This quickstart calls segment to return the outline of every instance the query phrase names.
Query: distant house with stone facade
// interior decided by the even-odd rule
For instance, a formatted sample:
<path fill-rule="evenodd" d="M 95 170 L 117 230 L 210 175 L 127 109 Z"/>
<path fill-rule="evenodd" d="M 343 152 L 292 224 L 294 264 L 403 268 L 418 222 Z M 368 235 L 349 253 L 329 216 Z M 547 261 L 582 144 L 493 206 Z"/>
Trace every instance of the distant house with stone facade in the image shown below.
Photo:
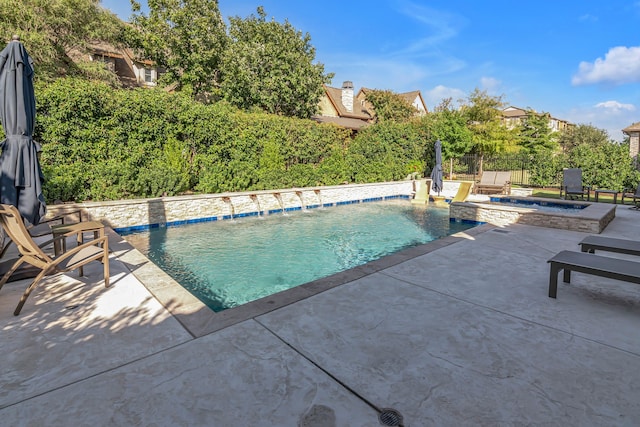
<path fill-rule="evenodd" d="M 527 114 L 531 111 L 536 114 L 544 114 L 548 119 L 548 125 L 552 132 L 556 132 L 565 130 L 574 125 L 565 120 L 555 118 L 548 113 L 538 113 L 530 109 L 524 109 L 512 106 L 510 106 L 502 110 L 502 119 L 504 124 L 510 129 L 520 126 L 527 119 Z"/>
<path fill-rule="evenodd" d="M 629 142 L 630 142 L 629 146 L 630 156 L 638 161 L 638 156 L 640 149 L 640 122 L 637 122 L 622 130 L 624 134 L 626 134 L 629 138 Z"/>
<path fill-rule="evenodd" d="M 362 128 L 367 126 L 374 121 L 375 113 L 373 106 L 366 99 L 366 92 L 372 89 L 361 88 L 356 96 L 354 96 L 354 87 L 352 81 L 345 81 L 341 88 L 335 88 L 324 85 L 325 92 L 320 101 L 319 106 L 319 114 L 313 117 L 316 121 L 324 123 L 333 123 L 343 127 L 357 131 Z M 405 93 L 397 94 L 405 99 L 416 108 L 418 115 L 424 115 L 428 111 L 421 94 L 419 90 Z"/>

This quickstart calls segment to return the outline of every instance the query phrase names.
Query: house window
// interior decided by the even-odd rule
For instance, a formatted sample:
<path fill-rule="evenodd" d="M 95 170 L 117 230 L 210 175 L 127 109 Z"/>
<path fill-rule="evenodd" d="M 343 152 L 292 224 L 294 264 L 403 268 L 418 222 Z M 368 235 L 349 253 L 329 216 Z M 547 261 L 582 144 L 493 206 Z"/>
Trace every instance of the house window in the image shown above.
<path fill-rule="evenodd" d="M 92 60 L 95 61 L 104 63 L 106 69 L 110 71 L 115 72 L 115 59 L 99 54 L 94 54 Z"/>
<path fill-rule="evenodd" d="M 144 71 L 144 81 L 147 83 L 152 83 L 153 81 L 152 70 L 149 68 L 145 68 Z"/>

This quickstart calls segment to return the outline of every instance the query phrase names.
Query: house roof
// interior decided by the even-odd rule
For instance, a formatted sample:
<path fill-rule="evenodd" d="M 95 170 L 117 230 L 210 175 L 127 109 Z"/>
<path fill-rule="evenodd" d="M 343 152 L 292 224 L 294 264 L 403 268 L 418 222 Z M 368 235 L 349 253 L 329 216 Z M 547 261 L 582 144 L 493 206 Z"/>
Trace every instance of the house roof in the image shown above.
<path fill-rule="evenodd" d="M 397 95 L 412 105 L 416 98 L 419 98 L 426 113 L 428 110 L 420 91 L 416 90 L 414 91 L 406 92 L 402 93 L 398 93 Z M 366 99 L 366 93 L 374 90 L 368 88 L 362 87 L 358 93 L 358 98 L 362 93 Z M 369 104 L 366 101 L 365 104 Z"/>
<path fill-rule="evenodd" d="M 506 117 L 517 117 L 526 116 L 528 110 L 522 108 L 511 106 L 508 107 L 502 110 L 503 115 Z"/>
<path fill-rule="evenodd" d="M 621 131 L 625 132 L 624 133 L 636 132 L 640 132 L 640 122 L 636 122 Z"/>
<path fill-rule="evenodd" d="M 428 110 L 420 91 L 418 90 L 414 90 L 416 91 L 412 91 L 398 94 L 403 98 L 406 99 L 409 103 L 413 104 L 413 102 L 417 99 L 415 98 L 419 98 L 421 103 L 424 108 L 424 111 L 427 112 Z"/>
<path fill-rule="evenodd" d="M 323 85 L 328 98 L 340 118 L 341 117 L 352 118 L 362 120 L 372 120 L 372 115 L 364 106 L 354 101 L 353 104 L 353 112 L 348 112 L 342 102 L 342 89 L 330 87 L 325 85 Z"/>
<path fill-rule="evenodd" d="M 317 115 L 312 117 L 312 119 L 320 123 L 330 123 L 335 124 L 348 129 L 356 130 L 356 131 L 368 126 L 371 124 L 366 121 L 359 119 L 343 117 L 339 117 L 321 116 Z"/>
<path fill-rule="evenodd" d="M 88 46 L 90 50 L 97 54 L 115 58 L 119 58 L 126 59 L 133 62 L 134 61 L 138 63 L 143 64 L 147 66 L 152 66 L 153 62 L 147 59 L 136 57 L 132 49 L 126 47 L 120 48 L 114 46 L 108 43 L 99 41 L 97 42 L 91 42 Z"/>

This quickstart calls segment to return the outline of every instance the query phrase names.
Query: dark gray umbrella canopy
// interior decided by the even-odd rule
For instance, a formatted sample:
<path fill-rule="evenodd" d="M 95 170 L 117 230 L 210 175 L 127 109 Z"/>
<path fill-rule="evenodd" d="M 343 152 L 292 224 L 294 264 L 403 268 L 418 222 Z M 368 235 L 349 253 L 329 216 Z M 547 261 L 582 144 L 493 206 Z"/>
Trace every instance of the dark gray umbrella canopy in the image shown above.
<path fill-rule="evenodd" d="M 434 145 L 435 151 L 435 164 L 432 170 L 430 177 L 432 181 L 432 187 L 433 191 L 438 193 L 438 196 L 443 188 L 443 180 L 442 157 L 442 149 L 440 140 L 437 140 Z"/>
<path fill-rule="evenodd" d="M 0 118 L 5 134 L 5 140 L 0 143 L 0 203 L 15 205 L 23 217 L 32 224 L 37 225 L 46 212 L 46 207 L 42 187 L 44 180 L 37 154 L 41 149 L 40 145 L 32 139 L 34 129 L 36 108 L 33 84 L 33 63 L 21 42 L 14 38 L 0 53 Z"/>

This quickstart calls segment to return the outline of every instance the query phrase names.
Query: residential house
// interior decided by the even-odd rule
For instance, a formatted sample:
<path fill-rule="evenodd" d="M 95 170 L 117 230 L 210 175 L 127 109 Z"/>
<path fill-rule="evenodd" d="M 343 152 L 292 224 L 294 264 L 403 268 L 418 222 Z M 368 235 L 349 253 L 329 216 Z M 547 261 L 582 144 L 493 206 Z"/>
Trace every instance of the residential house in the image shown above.
<path fill-rule="evenodd" d="M 132 50 L 128 48 L 118 48 L 106 43 L 94 43 L 89 45 L 87 56 L 89 61 L 100 61 L 105 63 L 108 69 L 114 72 L 125 87 L 149 87 L 156 86 L 158 79 L 162 72 L 159 68 L 155 67 L 152 61 L 138 58 L 134 55 Z"/>
<path fill-rule="evenodd" d="M 636 122 L 621 131 L 629 137 L 629 146 L 630 156 L 637 160 L 640 149 L 640 122 Z"/>
<path fill-rule="evenodd" d="M 502 119 L 506 126 L 511 129 L 521 125 L 526 120 L 528 112 L 532 111 L 537 114 L 534 110 L 518 108 L 519 107 L 509 106 L 502 111 Z M 556 132 L 565 130 L 572 126 L 572 124 L 565 120 L 555 118 L 548 113 L 542 113 L 548 117 L 548 124 L 552 132 Z"/>
<path fill-rule="evenodd" d="M 408 92 L 397 94 L 402 98 L 410 104 L 416 109 L 416 115 L 421 116 L 425 115 L 428 111 L 425 103 L 419 90 Z M 367 92 L 372 90 L 362 87 L 356 96 L 356 100 L 369 109 L 373 112 L 373 106 L 366 100 L 366 96 Z"/>
<path fill-rule="evenodd" d="M 352 81 L 345 81 L 341 88 L 335 88 L 324 85 L 324 94 L 321 98 L 319 105 L 319 113 L 313 119 L 322 123 L 334 123 L 340 126 L 356 131 L 371 124 L 374 120 L 375 116 L 375 112 L 373 107 L 366 99 L 366 92 L 371 89 L 361 88 L 357 95 L 354 97 L 354 87 Z M 417 114 L 422 115 L 428 112 L 420 91 L 413 91 L 399 94 L 414 106 L 417 110 Z"/>

